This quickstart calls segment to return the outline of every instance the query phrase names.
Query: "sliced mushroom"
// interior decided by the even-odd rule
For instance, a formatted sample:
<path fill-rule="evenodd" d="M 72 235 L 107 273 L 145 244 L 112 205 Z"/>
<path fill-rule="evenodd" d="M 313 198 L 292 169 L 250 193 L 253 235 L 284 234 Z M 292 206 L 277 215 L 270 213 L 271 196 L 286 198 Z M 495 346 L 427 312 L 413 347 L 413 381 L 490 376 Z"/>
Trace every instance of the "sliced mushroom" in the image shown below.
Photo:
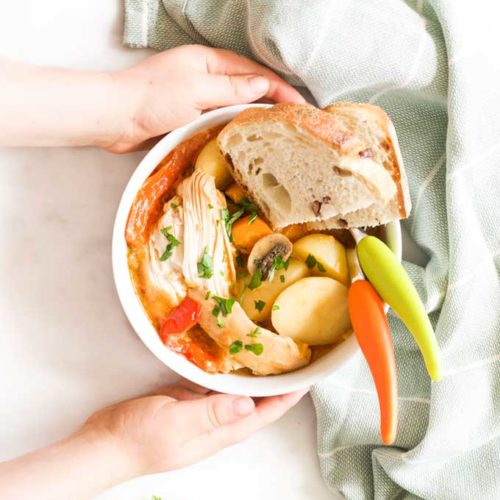
<path fill-rule="evenodd" d="M 248 259 L 247 267 L 250 274 L 253 275 L 257 269 L 260 269 L 262 273 L 262 279 L 267 279 L 268 277 L 275 259 L 279 255 L 284 261 L 288 260 L 292 253 L 293 246 L 290 240 L 282 234 L 278 233 L 273 233 L 260 239 L 253 247 Z"/>

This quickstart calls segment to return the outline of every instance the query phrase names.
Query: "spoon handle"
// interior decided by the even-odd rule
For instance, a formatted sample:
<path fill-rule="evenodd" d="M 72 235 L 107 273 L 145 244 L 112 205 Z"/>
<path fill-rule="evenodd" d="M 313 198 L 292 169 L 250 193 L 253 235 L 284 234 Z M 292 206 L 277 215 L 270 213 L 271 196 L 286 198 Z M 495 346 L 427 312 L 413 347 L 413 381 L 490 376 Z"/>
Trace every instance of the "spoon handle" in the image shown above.
<path fill-rule="evenodd" d="M 357 247 L 358 256 L 363 272 L 384 301 L 388 303 L 397 314 L 412 334 L 420 349 L 428 372 L 432 380 L 439 381 L 442 377 L 443 373 L 438 344 L 431 324 L 422 302 L 411 280 L 402 266 L 397 260 L 391 250 L 378 238 L 371 236 L 367 236 L 359 240 Z"/>

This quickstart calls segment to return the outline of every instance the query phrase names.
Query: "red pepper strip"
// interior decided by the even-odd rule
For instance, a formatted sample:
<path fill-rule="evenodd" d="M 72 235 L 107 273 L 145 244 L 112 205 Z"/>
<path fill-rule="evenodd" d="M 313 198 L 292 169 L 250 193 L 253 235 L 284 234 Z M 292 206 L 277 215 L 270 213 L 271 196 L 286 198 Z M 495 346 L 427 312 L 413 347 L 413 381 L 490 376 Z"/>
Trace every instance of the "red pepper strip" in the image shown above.
<path fill-rule="evenodd" d="M 187 296 L 179 305 L 172 309 L 172 310 L 162 325 L 160 331 L 160 338 L 165 344 L 170 334 L 181 333 L 186 331 L 194 326 L 198 321 L 200 315 L 201 309 L 200 303 Z"/>
<path fill-rule="evenodd" d="M 183 355 L 187 359 L 205 371 L 211 373 L 217 373 L 219 365 L 224 361 L 218 346 L 209 339 L 205 339 L 205 334 L 191 330 L 197 323 L 201 312 L 201 304 L 188 296 L 184 301 L 172 310 L 164 322 L 160 330 L 160 338 L 166 346 L 173 351 Z"/>
<path fill-rule="evenodd" d="M 220 356 L 216 356 L 207 351 L 202 344 L 198 343 L 197 339 L 192 337 L 189 332 L 184 332 L 182 333 L 175 333 L 169 335 L 165 343 L 167 348 L 182 355 L 188 360 L 203 370 L 209 373 L 217 373 L 219 365 L 221 364 L 222 359 Z"/>
<path fill-rule="evenodd" d="M 393 443 L 396 435 L 398 406 L 397 395 L 397 377 L 395 356 L 387 318 L 384 311 L 384 303 L 370 283 L 365 280 L 356 280 L 351 285 L 348 296 L 350 318 L 357 340 L 369 367 L 376 387 L 379 401 L 381 424 L 381 436 L 384 444 L 389 445 Z"/>
<path fill-rule="evenodd" d="M 193 164 L 200 151 L 209 140 L 216 136 L 222 127 L 218 126 L 202 131 L 181 143 L 166 156 L 158 166 L 153 174 L 148 177 L 137 194 L 130 211 L 125 232 L 126 241 L 130 248 L 136 248 L 146 243 L 151 227 L 157 219 L 165 199 L 170 193 L 179 178 L 189 165 Z"/>

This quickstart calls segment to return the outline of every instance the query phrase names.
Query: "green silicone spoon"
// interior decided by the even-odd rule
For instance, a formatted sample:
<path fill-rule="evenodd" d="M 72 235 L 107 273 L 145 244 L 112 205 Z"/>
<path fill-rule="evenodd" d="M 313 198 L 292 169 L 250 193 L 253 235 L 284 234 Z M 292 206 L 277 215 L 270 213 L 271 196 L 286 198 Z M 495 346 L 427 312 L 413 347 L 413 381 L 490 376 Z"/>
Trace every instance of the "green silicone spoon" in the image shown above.
<path fill-rule="evenodd" d="M 420 349 L 428 372 L 432 380 L 437 381 L 442 379 L 443 373 L 438 344 L 431 324 L 422 302 L 412 282 L 403 267 L 397 260 L 391 250 L 380 240 L 373 236 L 367 236 L 359 230 L 351 230 L 357 242 L 357 253 L 363 272 L 382 298 L 397 314 L 412 334 Z"/>

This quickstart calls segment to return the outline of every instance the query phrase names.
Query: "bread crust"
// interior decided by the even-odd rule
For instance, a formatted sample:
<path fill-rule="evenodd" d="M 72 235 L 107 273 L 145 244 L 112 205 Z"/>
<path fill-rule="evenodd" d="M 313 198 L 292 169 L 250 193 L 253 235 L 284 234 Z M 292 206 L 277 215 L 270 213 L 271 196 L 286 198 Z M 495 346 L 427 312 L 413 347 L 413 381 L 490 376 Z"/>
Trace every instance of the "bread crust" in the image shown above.
<path fill-rule="evenodd" d="M 384 166 L 391 176 L 396 186 L 399 218 L 406 218 L 409 214 L 411 205 L 406 175 L 394 128 L 387 114 L 376 105 L 339 102 L 328 106 L 321 110 L 309 104 L 279 103 L 270 108 L 249 108 L 243 111 L 223 128 L 218 137 L 219 145 L 223 142 L 226 135 L 231 133 L 234 128 L 244 124 L 256 124 L 266 122 L 287 123 L 292 126 L 305 129 L 309 133 L 335 150 L 339 156 L 358 157 L 376 146 L 382 148 L 388 160 Z M 370 144 L 360 136 L 358 128 L 361 124 L 377 131 L 381 138 L 379 145 Z M 232 172 L 238 182 L 242 183 L 242 178 L 234 167 L 230 158 L 228 158 Z M 250 186 L 244 186 L 251 194 Z"/>

